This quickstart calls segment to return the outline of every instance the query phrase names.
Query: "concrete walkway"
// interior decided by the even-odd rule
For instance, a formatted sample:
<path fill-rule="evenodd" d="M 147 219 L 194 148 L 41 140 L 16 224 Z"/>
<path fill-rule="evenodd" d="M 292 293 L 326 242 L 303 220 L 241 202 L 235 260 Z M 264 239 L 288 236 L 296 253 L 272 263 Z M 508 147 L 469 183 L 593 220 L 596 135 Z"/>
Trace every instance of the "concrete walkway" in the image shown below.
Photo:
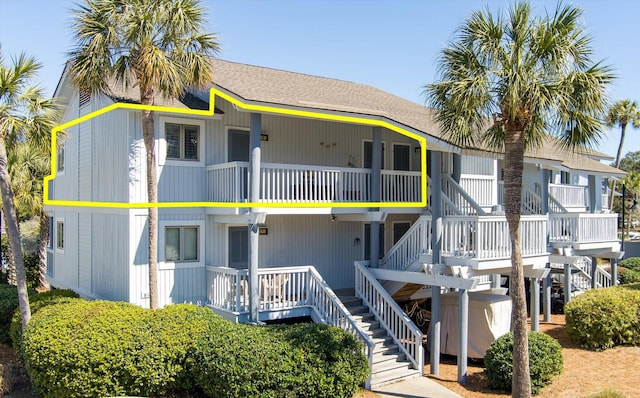
<path fill-rule="evenodd" d="M 425 377 L 416 377 L 414 378 L 387 385 L 371 390 L 383 398 L 462 398 L 460 395 L 442 386 L 436 382 Z"/>

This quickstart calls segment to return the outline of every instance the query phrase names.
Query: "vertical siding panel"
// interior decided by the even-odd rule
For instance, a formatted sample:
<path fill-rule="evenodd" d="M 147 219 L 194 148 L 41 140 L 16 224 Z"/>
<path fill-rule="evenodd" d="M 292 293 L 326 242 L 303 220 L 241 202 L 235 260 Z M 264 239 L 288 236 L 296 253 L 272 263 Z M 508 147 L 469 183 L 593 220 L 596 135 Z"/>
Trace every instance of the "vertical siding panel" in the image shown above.
<path fill-rule="evenodd" d="M 79 271 L 78 280 L 78 284 L 81 289 L 88 292 L 92 292 L 92 261 L 91 256 L 92 232 L 92 215 L 88 213 L 82 213 L 78 215 L 78 265 Z"/>
<path fill-rule="evenodd" d="M 128 248 L 129 230 L 128 216 L 111 214 L 93 214 L 91 239 L 94 243 L 91 257 L 92 269 L 92 283 L 94 294 L 103 299 L 129 301 L 129 261 Z"/>

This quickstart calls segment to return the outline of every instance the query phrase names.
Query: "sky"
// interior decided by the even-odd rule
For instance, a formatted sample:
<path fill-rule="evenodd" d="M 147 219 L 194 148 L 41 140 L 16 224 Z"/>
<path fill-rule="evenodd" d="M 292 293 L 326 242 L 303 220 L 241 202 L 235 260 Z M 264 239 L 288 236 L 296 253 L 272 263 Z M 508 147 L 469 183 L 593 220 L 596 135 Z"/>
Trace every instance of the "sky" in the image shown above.
<path fill-rule="evenodd" d="M 436 61 L 443 48 L 455 37 L 455 31 L 474 10 L 488 8 L 493 12 L 504 10 L 511 4 L 509 0 L 221 0 L 202 0 L 208 14 L 206 30 L 216 34 L 222 50 L 218 57 L 226 60 L 281 69 L 367 84 L 424 105 L 423 86 L 437 80 Z M 35 56 L 43 65 L 39 78 L 40 83 L 52 96 L 63 69 L 67 53 L 73 46 L 70 24 L 72 16 L 69 10 L 77 8 L 75 0 L 0 0 L 0 44 L 5 63 L 21 52 Z M 612 66 L 617 77 L 608 94 L 612 101 L 623 99 L 640 100 L 640 53 L 637 48 L 640 28 L 637 18 L 640 13 L 640 2 L 632 0 L 576 0 L 564 2 L 584 9 L 582 24 L 593 39 L 594 59 Z M 620 137 L 619 127 L 606 130 L 596 149 L 615 157 Z M 622 154 L 640 150 L 640 131 L 629 129 Z M 556 1 L 531 1 L 535 11 L 540 14 L 555 11 Z"/>

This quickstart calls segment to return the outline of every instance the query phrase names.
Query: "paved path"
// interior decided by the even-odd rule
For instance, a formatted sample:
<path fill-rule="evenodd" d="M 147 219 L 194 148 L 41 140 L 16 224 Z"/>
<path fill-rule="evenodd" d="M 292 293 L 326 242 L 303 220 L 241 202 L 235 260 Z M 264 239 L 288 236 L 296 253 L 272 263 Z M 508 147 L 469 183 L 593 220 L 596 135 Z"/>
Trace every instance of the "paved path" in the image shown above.
<path fill-rule="evenodd" d="M 416 377 L 414 378 L 376 388 L 377 389 L 371 390 L 383 398 L 462 398 L 460 395 L 442 386 L 436 382 L 425 377 Z"/>

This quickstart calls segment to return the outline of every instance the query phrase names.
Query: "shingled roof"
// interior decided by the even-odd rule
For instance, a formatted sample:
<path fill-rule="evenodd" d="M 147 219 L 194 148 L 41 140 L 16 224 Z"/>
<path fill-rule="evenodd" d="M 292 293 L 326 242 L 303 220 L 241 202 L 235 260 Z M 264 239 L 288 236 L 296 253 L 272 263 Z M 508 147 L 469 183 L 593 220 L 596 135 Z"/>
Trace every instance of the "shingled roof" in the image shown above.
<path fill-rule="evenodd" d="M 347 81 L 281 70 L 226 61 L 218 59 L 211 59 L 214 74 L 214 84 L 219 87 L 245 101 L 296 107 L 383 117 L 451 145 L 454 145 L 447 137 L 443 136 L 434 116 L 434 111 L 424 106 L 391 94 L 371 86 Z M 621 171 L 592 159 L 588 157 L 608 159 L 608 155 L 591 149 L 581 150 L 582 154 L 575 154 L 556 145 L 553 138 L 544 141 L 543 146 L 535 151 L 529 151 L 526 156 L 533 159 L 547 160 L 561 164 L 567 168 L 580 171 L 593 171 L 601 174 L 622 175 Z M 492 151 L 487 148 L 460 148 L 473 150 L 486 155 Z"/>

